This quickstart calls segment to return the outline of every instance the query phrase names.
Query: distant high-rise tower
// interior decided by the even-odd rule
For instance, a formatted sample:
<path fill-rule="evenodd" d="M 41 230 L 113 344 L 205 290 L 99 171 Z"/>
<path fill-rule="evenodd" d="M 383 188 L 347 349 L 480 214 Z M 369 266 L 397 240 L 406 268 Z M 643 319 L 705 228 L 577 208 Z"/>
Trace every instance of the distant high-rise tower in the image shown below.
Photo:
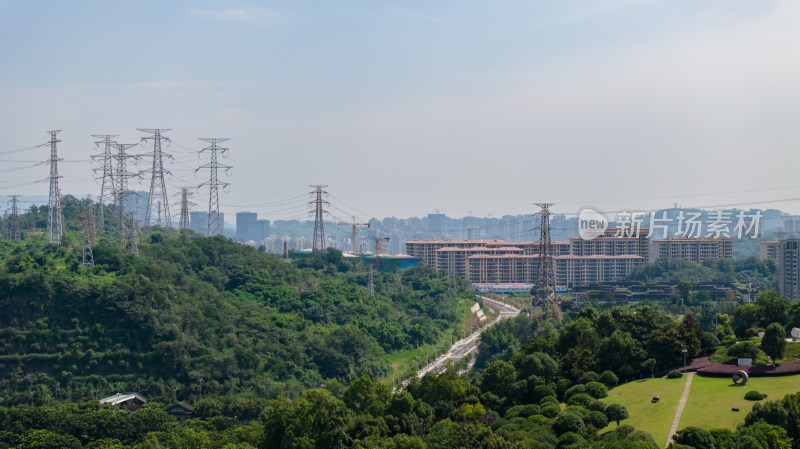
<path fill-rule="evenodd" d="M 314 201 L 309 202 L 309 206 L 313 204 L 315 208 L 313 212 L 315 219 L 312 250 L 326 250 L 326 244 L 324 228 L 324 216 L 328 213 L 324 208 L 324 206 L 331 204 L 322 198 L 329 194 L 323 190 L 328 185 L 311 185 L 315 190 L 309 193 L 315 197 Z"/>
<path fill-rule="evenodd" d="M 51 243 L 60 244 L 63 233 L 62 220 L 61 194 L 59 186 L 58 163 L 59 159 L 57 153 L 57 143 L 62 141 L 56 138 L 60 130 L 49 131 L 51 136 L 50 143 L 51 152 L 49 161 L 50 165 L 50 177 L 49 202 L 47 228 L 47 244 Z"/>
<path fill-rule="evenodd" d="M 145 217 L 145 225 L 166 226 L 171 226 L 171 220 L 168 199 L 165 182 L 165 174 L 169 174 L 169 171 L 164 169 L 163 162 L 164 157 L 172 158 L 172 155 L 162 152 L 162 141 L 169 142 L 169 138 L 162 135 L 163 132 L 170 131 L 170 129 L 145 129 L 139 128 L 138 131 L 153 134 L 147 137 L 142 137 L 142 141 L 153 140 L 153 152 L 151 153 L 153 158 L 152 168 L 149 170 L 151 174 L 151 183 L 146 212 Z M 152 216 L 155 212 L 159 215 L 155 218 Z"/>

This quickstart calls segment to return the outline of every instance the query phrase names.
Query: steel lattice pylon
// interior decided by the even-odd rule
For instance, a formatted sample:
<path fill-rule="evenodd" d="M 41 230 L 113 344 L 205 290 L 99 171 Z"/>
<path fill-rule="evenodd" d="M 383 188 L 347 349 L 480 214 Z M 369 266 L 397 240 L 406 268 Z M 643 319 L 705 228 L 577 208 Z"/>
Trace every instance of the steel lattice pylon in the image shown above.
<path fill-rule="evenodd" d="M 228 187 L 229 183 L 219 181 L 218 176 L 218 169 L 223 168 L 228 174 L 232 166 L 220 164 L 218 161 L 218 153 L 220 153 L 225 157 L 229 149 L 217 146 L 219 143 L 230 140 L 229 138 L 200 138 L 200 140 L 210 143 L 209 147 L 204 148 L 201 152 L 209 151 L 211 156 L 210 162 L 198 168 L 197 171 L 204 168 L 208 168 L 210 172 L 210 177 L 209 181 L 202 184 L 198 187 L 209 185 L 209 200 L 207 236 L 221 235 L 224 230 L 224 223 L 220 220 L 219 203 L 219 194 L 218 190 L 221 185 L 224 189 Z"/>
<path fill-rule="evenodd" d="M 60 177 L 58 174 L 58 163 L 59 159 L 57 153 L 57 143 L 62 141 L 56 138 L 60 130 L 49 131 L 51 136 L 50 143 L 51 152 L 49 161 L 50 165 L 50 174 L 49 179 L 50 183 L 48 209 L 47 234 L 47 244 L 51 243 L 60 244 L 63 233 L 62 217 L 61 196 L 58 181 Z"/>
<path fill-rule="evenodd" d="M 323 190 L 328 185 L 309 185 L 316 190 L 310 192 L 310 195 L 314 195 L 315 200 L 308 203 L 310 205 L 314 205 L 315 210 L 309 213 L 314 213 L 315 221 L 313 239 L 312 250 L 326 250 L 326 242 L 324 228 L 324 215 L 328 213 L 324 208 L 324 206 L 331 204 L 322 198 L 329 194 Z"/>
<path fill-rule="evenodd" d="M 19 221 L 19 212 L 18 203 L 19 203 L 17 195 L 12 195 L 12 199 L 10 200 L 12 207 L 10 218 L 10 225 L 9 238 L 14 241 L 20 241 L 22 238 L 21 227 Z"/>
<path fill-rule="evenodd" d="M 190 192 L 188 187 L 183 187 L 180 192 L 181 196 L 180 212 L 179 229 L 190 229 L 190 216 L 189 212 L 189 207 L 197 204 L 192 202 L 189 199 L 193 192 Z"/>
<path fill-rule="evenodd" d="M 82 266 L 85 267 L 94 265 L 94 261 L 92 248 L 95 230 L 94 225 L 93 203 L 92 203 L 91 198 L 87 198 L 87 207 L 86 211 L 81 213 L 82 223 L 81 233 L 82 239 Z"/>
<path fill-rule="evenodd" d="M 112 139 L 119 135 L 90 135 L 103 140 L 96 141 L 94 145 L 98 146 L 103 145 L 104 151 L 102 154 L 92 155 L 92 159 L 102 159 L 102 165 L 101 191 L 98 200 L 99 205 L 96 229 L 101 232 L 105 231 L 104 220 L 104 205 L 113 194 L 114 190 L 113 169 L 113 161 L 112 144 L 115 143 Z"/>
<path fill-rule="evenodd" d="M 143 137 L 142 141 L 153 140 L 153 152 L 151 153 L 153 158 L 152 168 L 149 170 L 151 174 L 151 183 L 146 212 L 145 217 L 145 225 L 166 226 L 171 226 L 171 220 L 167 192 L 165 182 L 165 173 L 170 175 L 169 171 L 164 169 L 163 162 L 164 157 L 172 158 L 172 155 L 162 152 L 162 140 L 169 142 L 169 138 L 162 135 L 163 132 L 170 131 L 170 129 L 146 129 L 138 128 L 139 131 L 152 134 L 151 136 Z M 164 213 L 163 217 L 159 211 L 157 218 L 154 221 L 153 216 L 154 209 L 158 212 L 159 208 Z"/>
<path fill-rule="evenodd" d="M 135 244 L 135 240 L 137 236 L 134 230 L 139 218 L 138 207 L 135 218 L 130 216 L 131 212 L 130 196 L 136 194 L 128 189 L 128 179 L 134 177 L 140 177 L 140 173 L 130 173 L 127 168 L 127 161 L 130 159 L 138 160 L 141 156 L 128 154 L 127 149 L 134 147 L 138 144 L 126 144 L 114 143 L 112 144 L 117 150 L 117 154 L 113 157 L 116 161 L 116 169 L 113 176 L 115 181 L 114 196 L 117 207 L 117 230 L 119 242 L 122 248 L 126 248 L 130 245 Z"/>
<path fill-rule="evenodd" d="M 540 244 L 538 260 L 538 273 L 536 283 L 531 292 L 531 310 L 532 314 L 543 311 L 547 307 L 556 303 L 554 274 L 553 269 L 553 258 L 550 234 L 550 217 L 552 214 L 549 209 L 554 204 L 550 203 L 534 203 L 542 209 L 539 213 L 541 219 L 539 228 L 540 232 Z"/>

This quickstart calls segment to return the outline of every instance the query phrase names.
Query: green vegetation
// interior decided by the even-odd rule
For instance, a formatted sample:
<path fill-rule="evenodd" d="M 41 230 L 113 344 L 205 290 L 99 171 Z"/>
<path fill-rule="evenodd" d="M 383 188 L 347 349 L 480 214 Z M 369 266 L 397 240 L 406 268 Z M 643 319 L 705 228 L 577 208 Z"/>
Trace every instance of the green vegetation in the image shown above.
<path fill-rule="evenodd" d="M 768 398 L 780 398 L 787 394 L 800 391 L 800 375 L 790 376 L 760 377 L 751 377 L 744 387 L 734 386 L 730 378 L 695 376 L 692 383 L 689 397 L 684 410 L 679 428 L 689 425 L 698 426 L 706 429 L 719 428 L 727 428 L 733 430 L 744 421 L 744 417 L 753 408 L 753 402 L 743 398 L 747 391 L 755 390 L 768 395 Z M 740 412 L 732 412 L 731 408 L 739 408 Z"/>
<path fill-rule="evenodd" d="M 609 390 L 609 396 L 601 400 L 606 403 L 618 403 L 623 405 L 629 410 L 630 418 L 625 423 L 647 432 L 652 435 L 655 440 L 662 443 L 666 440 L 670 425 L 684 386 L 684 382 L 662 378 L 633 381 Z M 654 396 L 659 396 L 659 401 L 655 403 L 651 401 Z M 603 430 L 609 431 L 615 428 L 613 424 Z"/>
<path fill-rule="evenodd" d="M 653 282 L 668 281 L 677 279 L 688 282 L 697 282 L 720 281 L 752 284 L 763 290 L 776 290 L 778 285 L 778 274 L 776 261 L 772 259 L 760 259 L 755 256 L 741 259 L 707 259 L 702 265 L 689 262 L 684 262 L 661 260 L 651 263 L 637 269 L 629 276 L 629 280 L 645 282 Z"/>
<path fill-rule="evenodd" d="M 345 260 L 337 250 L 330 250 L 292 264 L 220 237 L 206 238 L 184 232 L 153 232 L 140 242 L 140 256 L 132 256 L 101 236 L 94 248 L 95 267 L 80 266 L 80 248 L 44 247 L 40 236 L 17 243 L 0 240 L 0 327 L 3 337 L 0 349 L 0 395 L 8 404 L 31 403 L 30 391 L 35 390 L 33 403 L 44 404 L 55 398 L 84 400 L 121 391 L 138 391 L 156 400 L 195 399 L 203 395 L 229 395 L 247 391 L 267 399 L 286 392 L 293 396 L 329 378 L 347 382 L 364 372 L 376 379 L 390 372 L 385 355 L 431 347 L 461 333 L 460 322 L 471 302 L 468 292 L 460 300 L 447 291 L 447 280 L 426 267 L 376 274 L 374 298 L 366 295 L 367 270 Z"/>
<path fill-rule="evenodd" d="M 746 392 L 744 396 L 745 400 L 755 401 L 759 401 L 763 399 L 763 394 L 755 390 L 751 390 Z"/>

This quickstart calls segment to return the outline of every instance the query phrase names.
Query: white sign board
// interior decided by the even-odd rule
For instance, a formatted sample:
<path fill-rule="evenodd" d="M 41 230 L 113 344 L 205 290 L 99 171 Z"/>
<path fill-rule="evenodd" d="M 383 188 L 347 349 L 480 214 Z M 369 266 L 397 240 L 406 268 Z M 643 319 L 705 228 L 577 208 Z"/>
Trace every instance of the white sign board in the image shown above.
<path fill-rule="evenodd" d="M 738 366 L 747 366 L 752 365 L 752 358 L 738 358 Z"/>

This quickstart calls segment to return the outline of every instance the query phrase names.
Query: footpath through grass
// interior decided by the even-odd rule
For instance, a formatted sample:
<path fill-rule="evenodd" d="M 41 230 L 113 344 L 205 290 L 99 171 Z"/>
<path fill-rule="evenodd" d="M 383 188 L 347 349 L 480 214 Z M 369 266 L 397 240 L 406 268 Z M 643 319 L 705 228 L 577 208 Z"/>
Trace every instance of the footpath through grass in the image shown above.
<path fill-rule="evenodd" d="M 786 394 L 800 391 L 800 375 L 767 377 L 751 377 L 745 386 L 734 386 L 730 378 L 697 376 L 693 380 L 690 392 L 678 429 L 682 429 L 688 426 L 698 426 L 706 429 L 717 428 L 727 428 L 735 431 L 736 426 L 742 423 L 756 401 L 749 401 L 744 399 L 745 392 L 755 390 L 768 396 L 765 401 L 782 399 Z M 739 408 L 740 412 L 733 412 L 731 408 Z"/>
<path fill-rule="evenodd" d="M 630 418 L 621 423 L 629 424 L 640 430 L 646 431 L 652 435 L 657 443 L 666 441 L 668 432 L 684 386 L 686 378 L 682 377 L 678 379 L 671 379 L 661 378 L 640 380 L 627 383 L 610 390 L 608 397 L 602 400 L 607 403 L 620 403 L 628 409 Z M 616 429 L 616 423 L 612 423 L 600 433 Z M 657 403 L 651 403 L 653 396 L 659 396 L 661 400 Z M 696 375 L 694 382 L 698 380 Z"/>

